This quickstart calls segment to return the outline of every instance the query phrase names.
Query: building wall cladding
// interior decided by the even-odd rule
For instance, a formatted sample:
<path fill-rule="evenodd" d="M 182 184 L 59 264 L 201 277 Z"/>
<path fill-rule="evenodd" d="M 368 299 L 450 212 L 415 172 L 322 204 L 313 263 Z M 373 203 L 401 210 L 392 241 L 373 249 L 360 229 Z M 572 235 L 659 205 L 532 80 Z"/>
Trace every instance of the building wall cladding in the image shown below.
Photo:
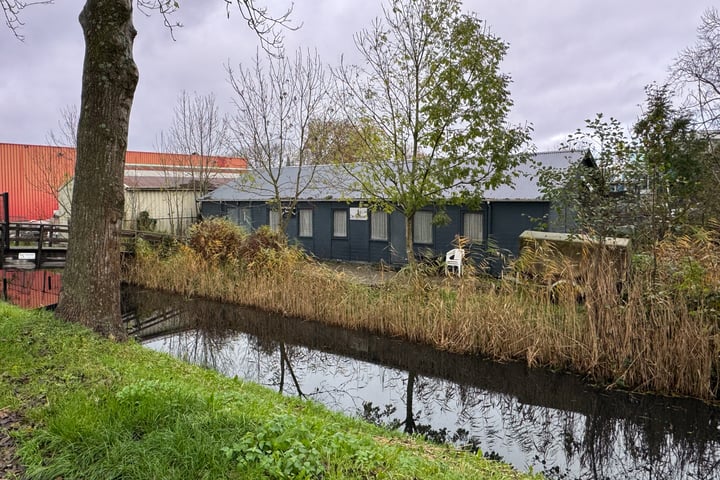
<path fill-rule="evenodd" d="M 165 191 L 155 190 L 130 190 L 126 191 L 124 229 L 137 229 L 136 220 L 141 212 L 147 212 L 150 219 L 155 220 L 155 231 L 163 233 L 170 233 L 180 235 L 184 234 L 192 223 L 196 220 L 195 215 L 196 208 L 194 192 L 185 190 L 169 190 Z"/>
<path fill-rule="evenodd" d="M 51 218 L 58 207 L 57 200 L 48 190 L 45 186 L 47 181 L 56 182 L 69 177 L 74 169 L 74 149 L 63 147 L 54 147 L 0 143 L 0 192 L 9 192 L 9 221 L 19 221 L 42 220 Z"/>
<path fill-rule="evenodd" d="M 398 264 L 406 263 L 405 246 L 405 217 L 396 211 L 390 215 L 388 228 L 389 238 L 383 241 L 371 239 L 370 220 L 353 220 L 347 217 L 347 236 L 342 238 L 333 235 L 334 211 L 348 211 L 361 206 L 360 202 L 318 201 L 314 202 L 299 202 L 295 214 L 289 221 L 286 232 L 291 241 L 301 245 L 304 249 L 318 258 L 348 261 L 393 263 Z M 481 213 L 483 223 L 483 240 L 468 244 L 467 249 L 476 262 L 482 261 L 488 254 L 488 244 L 494 257 L 499 250 L 503 258 L 515 256 L 519 253 L 519 235 L 527 229 L 542 229 L 547 220 L 549 212 L 549 203 L 542 201 L 509 201 L 505 202 L 485 202 L 477 211 L 459 206 L 449 206 L 445 208 L 449 221 L 446 225 L 432 225 L 432 243 L 414 243 L 414 252 L 421 258 L 441 257 L 454 246 L 456 235 L 465 235 L 463 217 L 464 213 Z M 269 206 L 263 202 L 225 202 L 203 201 L 202 206 L 203 217 L 225 216 L 239 224 L 234 209 L 247 209 L 251 217 L 251 227 L 255 229 L 269 224 Z M 313 237 L 299 237 L 299 216 L 296 212 L 302 209 L 312 209 Z M 493 261 L 492 269 L 497 270 L 501 265 Z M 434 207 L 425 210 L 435 213 Z"/>
<path fill-rule="evenodd" d="M 57 199 L 49 190 L 48 183 L 52 183 L 54 188 L 58 188 L 73 176 L 75 165 L 75 148 L 63 147 L 0 143 L 0 192 L 9 192 L 9 221 L 49 220 L 59 207 Z M 155 169 L 170 166 L 187 166 L 192 155 L 127 151 L 126 168 Z M 211 157 L 212 164 L 229 173 L 239 173 L 247 169 L 247 161 L 240 157 Z"/>

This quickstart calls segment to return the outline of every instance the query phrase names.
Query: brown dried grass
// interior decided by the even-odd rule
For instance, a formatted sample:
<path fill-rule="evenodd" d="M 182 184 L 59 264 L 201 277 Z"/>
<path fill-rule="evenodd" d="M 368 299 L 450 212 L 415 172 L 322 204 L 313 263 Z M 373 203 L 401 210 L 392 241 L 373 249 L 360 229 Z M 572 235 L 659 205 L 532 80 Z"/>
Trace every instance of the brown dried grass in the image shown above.
<path fill-rule="evenodd" d="M 127 272 L 127 281 L 147 287 L 248 305 L 278 313 L 432 345 L 440 349 L 467 354 L 477 354 L 502 361 L 521 360 L 532 366 L 548 366 L 580 373 L 597 383 L 636 390 L 717 399 L 720 364 L 720 335 L 717 311 L 707 301 L 720 285 L 720 271 L 715 267 L 720 259 L 720 242 L 707 237 L 669 239 L 657 247 L 657 269 L 635 268 L 630 276 L 615 254 L 601 248 L 584 251 L 580 262 L 565 260 L 544 246 L 521 260 L 544 268 L 531 279 L 518 277 L 501 281 L 473 276 L 437 279 L 411 271 L 401 272 L 391 280 L 376 286 L 362 285 L 347 276 L 306 258 L 300 251 L 292 248 L 258 248 L 255 260 L 241 265 L 233 263 L 223 265 L 206 259 L 189 247 L 180 247 L 174 256 L 165 259 L 148 249 L 141 249 Z M 693 283 L 678 273 L 692 256 L 692 271 L 700 280 Z"/>

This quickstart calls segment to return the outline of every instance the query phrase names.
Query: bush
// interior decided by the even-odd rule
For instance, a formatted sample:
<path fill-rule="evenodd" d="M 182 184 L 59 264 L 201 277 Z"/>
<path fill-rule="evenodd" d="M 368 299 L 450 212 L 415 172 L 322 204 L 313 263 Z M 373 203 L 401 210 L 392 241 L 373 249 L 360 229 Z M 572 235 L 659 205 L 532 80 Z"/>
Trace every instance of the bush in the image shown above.
<path fill-rule="evenodd" d="M 256 259 L 263 250 L 280 251 L 288 247 L 286 239 L 284 235 L 269 228 L 269 226 L 262 226 L 244 239 L 238 250 L 238 256 L 244 261 L 249 263 Z"/>
<path fill-rule="evenodd" d="M 190 227 L 189 242 L 189 246 L 203 258 L 207 260 L 219 263 L 236 263 L 240 258 L 240 253 L 247 235 L 242 228 L 226 219 L 217 217 L 208 219 Z"/>

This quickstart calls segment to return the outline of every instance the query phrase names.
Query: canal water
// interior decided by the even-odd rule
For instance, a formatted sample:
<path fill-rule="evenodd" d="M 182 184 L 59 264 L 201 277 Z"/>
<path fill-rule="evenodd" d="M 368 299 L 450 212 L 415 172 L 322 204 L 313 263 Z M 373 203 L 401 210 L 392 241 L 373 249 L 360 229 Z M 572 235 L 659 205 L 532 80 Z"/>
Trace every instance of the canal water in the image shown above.
<path fill-rule="evenodd" d="M 125 316 L 130 332 L 150 348 L 235 376 L 268 386 L 287 395 L 298 395 L 324 404 L 332 409 L 433 438 L 480 450 L 485 455 L 506 461 L 520 470 L 542 471 L 554 479 L 720 479 L 720 409 L 698 401 L 606 391 L 589 387 L 579 377 L 523 367 L 520 363 L 500 364 L 473 357 L 453 355 L 396 340 L 275 315 L 248 308 L 127 288 L 124 293 Z"/>
<path fill-rule="evenodd" d="M 453 355 L 396 340 L 275 315 L 249 308 L 129 288 L 123 290 L 123 313 L 129 332 L 150 348 L 237 377 L 259 383 L 288 395 L 297 395 L 325 404 L 329 408 L 379 423 L 481 451 L 484 455 L 508 462 L 520 470 L 542 471 L 551 479 L 657 479 L 720 479 L 720 409 L 694 400 L 630 394 L 591 388 L 578 377 L 525 367 L 518 363 L 500 364 L 473 357 Z M 56 302 L 60 275 L 37 272 L 3 272 L 4 297 L 31 309 Z"/>

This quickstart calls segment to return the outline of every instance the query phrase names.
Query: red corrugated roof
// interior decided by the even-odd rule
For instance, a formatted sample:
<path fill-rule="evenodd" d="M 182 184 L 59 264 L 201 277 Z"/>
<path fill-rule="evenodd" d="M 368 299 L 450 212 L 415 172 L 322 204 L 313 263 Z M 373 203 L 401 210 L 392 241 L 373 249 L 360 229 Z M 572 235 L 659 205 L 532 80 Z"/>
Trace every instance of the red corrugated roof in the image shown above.
<path fill-rule="evenodd" d="M 73 175 L 75 162 L 75 148 L 62 147 L 0 143 L 0 192 L 9 192 L 9 215 L 11 221 L 26 221 L 52 218 L 54 211 L 58 209 L 58 204 L 48 185 L 52 184 L 56 189 Z M 189 166 L 195 157 L 191 155 L 127 151 L 126 166 L 138 170 L 172 166 Z M 248 167 L 245 159 L 233 157 L 211 157 L 211 164 L 226 173 L 239 173 Z"/>

